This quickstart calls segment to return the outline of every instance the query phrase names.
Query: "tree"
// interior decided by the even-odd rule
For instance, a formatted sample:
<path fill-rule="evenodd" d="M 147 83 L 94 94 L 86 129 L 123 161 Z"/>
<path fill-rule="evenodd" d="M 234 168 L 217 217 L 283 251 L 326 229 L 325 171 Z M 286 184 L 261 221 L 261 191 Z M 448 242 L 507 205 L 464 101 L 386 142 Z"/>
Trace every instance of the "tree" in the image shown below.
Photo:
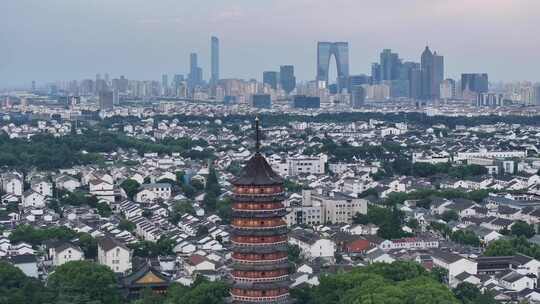
<path fill-rule="evenodd" d="M 133 304 L 159 304 L 164 303 L 165 299 L 162 295 L 156 294 L 149 288 L 145 288 L 142 292 L 141 298 L 133 302 Z"/>
<path fill-rule="evenodd" d="M 517 221 L 512 225 L 510 230 L 512 235 L 519 237 L 522 236 L 529 238 L 535 235 L 535 230 L 533 225 L 530 225 L 525 222 L 520 220 L 521 221 Z"/>
<path fill-rule="evenodd" d="M 49 240 L 53 239 L 63 241 L 68 241 L 78 236 L 76 232 L 64 226 L 59 227 L 55 227 L 43 229 L 35 228 L 29 225 L 20 225 L 10 234 L 9 238 L 12 243 L 26 242 L 34 246 L 42 244 L 45 240 Z"/>
<path fill-rule="evenodd" d="M 169 216 L 169 220 L 174 224 L 177 224 L 182 216 L 186 214 L 196 215 L 195 214 L 195 210 L 191 202 L 187 200 L 182 200 L 174 203 L 172 212 L 171 212 Z"/>
<path fill-rule="evenodd" d="M 154 258 L 160 256 L 168 256 L 173 254 L 173 249 L 176 243 L 172 240 L 165 237 L 161 237 L 157 242 L 147 241 L 139 241 L 128 245 L 133 251 L 133 255 L 138 257 L 147 258 Z"/>
<path fill-rule="evenodd" d="M 186 287 L 176 283 L 174 283 L 169 287 L 166 304 L 220 304 L 224 303 L 224 299 L 229 296 L 229 292 L 228 285 L 225 283 L 220 281 L 214 282 L 210 282 L 201 279 L 197 279 L 191 288 Z"/>
<path fill-rule="evenodd" d="M 287 192 L 300 192 L 303 188 L 304 187 L 300 184 L 294 181 L 289 179 L 285 179 L 284 182 L 284 187 Z"/>
<path fill-rule="evenodd" d="M 464 304 L 496 304 L 498 303 L 491 294 L 487 293 L 483 293 L 474 285 L 470 283 L 466 282 L 462 282 L 457 285 L 452 291 L 458 300 L 459 300 Z"/>
<path fill-rule="evenodd" d="M 125 179 L 120 185 L 120 186 L 125 192 L 127 196 L 131 199 L 133 199 L 134 196 L 137 192 L 140 186 L 140 185 L 136 180 L 130 179 Z"/>
<path fill-rule="evenodd" d="M 97 243 L 96 239 L 89 234 L 87 233 L 81 232 L 79 235 L 79 245 L 83 251 L 86 259 L 93 259 L 97 257 Z"/>
<path fill-rule="evenodd" d="M 522 237 L 513 238 L 509 240 L 499 240 L 491 242 L 484 253 L 484 255 L 491 256 L 506 256 L 513 255 L 519 253 L 530 256 L 536 259 L 540 259 L 540 246 L 530 243 L 525 237 L 521 236 Z"/>
<path fill-rule="evenodd" d="M 216 197 L 219 196 L 221 191 L 217 174 L 217 172 L 213 166 L 209 167 L 209 172 L 206 184 L 205 192 L 208 194 L 213 193 Z"/>
<path fill-rule="evenodd" d="M 232 201 L 230 198 L 226 198 L 222 200 L 220 200 L 217 204 L 217 208 L 216 212 L 218 216 L 222 219 L 222 223 L 225 224 L 230 224 L 231 218 L 232 220 Z"/>
<path fill-rule="evenodd" d="M 100 202 L 98 203 L 97 203 L 95 208 L 100 216 L 103 217 L 107 218 L 111 216 L 112 212 L 112 210 L 109 205 L 105 202 Z"/>
<path fill-rule="evenodd" d="M 431 271 L 431 274 L 434 279 L 439 282 L 443 284 L 447 284 L 448 282 L 448 270 L 444 269 L 446 268 L 438 267 L 433 267 Z"/>
<path fill-rule="evenodd" d="M 39 304 L 52 302 L 52 295 L 43 285 L 40 281 L 26 276 L 20 269 L 4 261 L 0 261 L 0 303 L 5 304 L 19 304 L 34 303 Z"/>
<path fill-rule="evenodd" d="M 448 223 L 448 222 L 453 221 L 455 221 L 459 219 L 459 217 L 458 213 L 454 210 L 448 210 L 442 213 L 444 214 L 441 215 L 441 219 Z"/>
<path fill-rule="evenodd" d="M 115 304 L 121 302 L 117 287 L 116 276 L 108 267 L 93 262 L 85 261 L 71 261 L 60 266 L 52 273 L 48 280 L 48 287 L 55 292 L 57 299 L 68 299 L 74 303 L 84 303 L 81 299 L 87 299 L 96 303 L 106 303 Z"/>
<path fill-rule="evenodd" d="M 325 304 L 359 304 L 388 303 L 393 304 L 412 303 L 433 304 L 444 303 L 455 304 L 459 302 L 446 286 L 438 282 L 420 265 L 410 262 L 397 262 L 390 264 L 374 264 L 343 273 L 321 276 L 319 285 L 311 288 L 305 288 L 290 292 L 300 303 Z"/>
<path fill-rule="evenodd" d="M 185 171 L 177 171 L 176 173 L 175 171 L 176 180 L 178 184 L 178 185 L 182 185 L 184 184 L 185 176 Z"/>
<path fill-rule="evenodd" d="M 141 215 L 146 218 L 150 218 L 152 215 L 153 214 L 151 210 L 145 209 L 144 209 Z"/>
<path fill-rule="evenodd" d="M 407 222 L 407 226 L 412 229 L 415 230 L 419 229 L 420 227 L 420 225 L 417 219 L 413 218 L 412 218 Z"/>
<path fill-rule="evenodd" d="M 204 208 L 210 211 L 215 211 L 217 206 L 217 198 L 214 192 L 207 192 L 204 197 L 203 202 Z"/>
<path fill-rule="evenodd" d="M 301 250 L 299 246 L 297 245 L 291 244 L 287 244 L 287 246 L 288 260 L 294 263 L 299 263 L 301 260 Z"/>
<path fill-rule="evenodd" d="M 125 231 L 131 232 L 135 230 L 136 229 L 136 225 L 132 222 L 126 219 L 122 219 L 118 225 L 118 229 L 123 230 L 127 230 Z"/>
<path fill-rule="evenodd" d="M 480 240 L 473 232 L 466 230 L 459 230 L 452 233 L 451 232 L 450 238 L 454 241 L 461 244 L 474 246 L 476 247 L 480 246 Z"/>

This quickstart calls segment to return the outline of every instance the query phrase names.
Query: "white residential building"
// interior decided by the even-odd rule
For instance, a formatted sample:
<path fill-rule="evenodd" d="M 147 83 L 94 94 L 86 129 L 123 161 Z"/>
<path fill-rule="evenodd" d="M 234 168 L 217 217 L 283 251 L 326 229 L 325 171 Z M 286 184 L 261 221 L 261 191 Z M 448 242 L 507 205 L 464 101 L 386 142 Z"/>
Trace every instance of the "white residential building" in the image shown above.
<path fill-rule="evenodd" d="M 107 236 L 98 239 L 98 263 L 107 266 L 116 273 L 125 273 L 129 271 L 132 267 L 131 260 L 131 250 L 126 246 L 117 240 Z"/>
<path fill-rule="evenodd" d="M 328 158 L 326 154 L 321 154 L 317 156 L 313 156 L 297 155 L 283 158 L 278 155 L 275 155 L 269 158 L 269 162 L 272 167 L 276 172 L 282 176 L 296 176 L 300 174 L 324 174 L 325 170 L 325 166 L 327 162 Z"/>
<path fill-rule="evenodd" d="M 140 190 L 135 196 L 134 198 L 136 202 L 149 202 L 158 199 L 166 200 L 170 198 L 172 193 L 172 188 L 170 184 L 166 183 L 154 183 L 152 184 L 145 184 L 141 185 Z"/>
<path fill-rule="evenodd" d="M 295 245 L 299 246 L 303 256 L 308 259 L 313 259 L 319 257 L 329 258 L 333 258 L 336 250 L 336 244 L 331 240 L 322 238 L 314 232 L 308 230 L 302 229 L 296 229 L 291 231 L 289 235 L 289 243 Z"/>
<path fill-rule="evenodd" d="M 451 287 L 455 287 L 459 280 L 456 279 L 456 276 L 464 272 L 471 274 L 477 274 L 477 263 L 473 261 L 454 253 L 438 250 L 434 250 L 432 256 L 434 266 L 443 268 L 447 270 L 448 272 L 449 283 Z"/>
<path fill-rule="evenodd" d="M 456 161 L 460 161 L 467 160 L 473 158 L 524 158 L 528 155 L 526 151 L 489 151 L 486 149 L 481 149 L 477 152 L 458 152 L 455 158 Z"/>
<path fill-rule="evenodd" d="M 49 249 L 49 255 L 53 262 L 53 266 L 59 266 L 71 261 L 79 261 L 84 259 L 84 254 L 80 247 L 69 243 L 63 243 Z"/>

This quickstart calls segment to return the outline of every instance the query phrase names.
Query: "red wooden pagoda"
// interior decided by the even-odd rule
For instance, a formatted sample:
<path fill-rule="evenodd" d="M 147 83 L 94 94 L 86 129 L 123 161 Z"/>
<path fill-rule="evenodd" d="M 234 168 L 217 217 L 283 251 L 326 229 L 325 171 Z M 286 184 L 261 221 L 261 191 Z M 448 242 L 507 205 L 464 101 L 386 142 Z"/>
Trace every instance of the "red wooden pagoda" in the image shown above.
<path fill-rule="evenodd" d="M 232 242 L 233 260 L 232 272 L 233 282 L 231 293 L 233 303 L 289 303 L 289 265 L 287 251 L 287 230 L 286 223 L 283 218 L 287 214 L 283 202 L 284 196 L 283 179 L 275 173 L 265 159 L 259 152 L 259 122 L 256 118 L 256 153 L 247 163 L 240 174 L 232 183 L 234 187 L 233 194 Z"/>

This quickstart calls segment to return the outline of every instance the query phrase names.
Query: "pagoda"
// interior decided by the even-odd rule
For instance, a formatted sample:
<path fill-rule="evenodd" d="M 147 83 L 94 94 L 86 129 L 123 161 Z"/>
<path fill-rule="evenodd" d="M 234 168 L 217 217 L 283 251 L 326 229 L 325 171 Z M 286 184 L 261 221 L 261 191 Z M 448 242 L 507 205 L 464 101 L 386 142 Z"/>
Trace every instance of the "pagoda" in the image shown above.
<path fill-rule="evenodd" d="M 282 202 L 284 198 L 284 192 L 283 179 L 274 172 L 266 160 L 260 153 L 259 122 L 258 117 L 255 121 L 256 125 L 256 152 L 247 163 L 237 178 L 232 181 L 234 188 L 233 192 L 232 239 L 232 274 L 233 284 L 231 288 L 232 303 L 289 303 L 289 270 L 290 266 L 287 251 L 287 226 L 283 218 L 286 214 L 286 210 Z"/>

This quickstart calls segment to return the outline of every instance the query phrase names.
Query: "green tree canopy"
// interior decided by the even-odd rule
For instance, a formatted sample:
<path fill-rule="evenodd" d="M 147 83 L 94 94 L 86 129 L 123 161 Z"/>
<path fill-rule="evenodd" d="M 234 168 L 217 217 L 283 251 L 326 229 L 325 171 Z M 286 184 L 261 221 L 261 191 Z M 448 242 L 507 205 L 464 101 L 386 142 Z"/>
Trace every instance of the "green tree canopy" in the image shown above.
<path fill-rule="evenodd" d="M 167 299 L 165 303 L 168 304 L 223 304 L 225 297 L 229 297 L 229 292 L 228 285 L 225 283 L 220 281 L 216 282 L 209 282 L 205 280 L 199 279 L 190 287 L 186 287 L 182 285 L 175 283 L 169 287 Z"/>
<path fill-rule="evenodd" d="M 530 225 L 523 221 L 517 221 L 511 226 L 510 230 L 511 234 L 517 237 L 523 236 L 527 238 L 530 238 L 535 235 L 535 230 L 533 225 Z"/>
<path fill-rule="evenodd" d="M 87 303 L 84 301 L 93 301 L 92 303 L 112 304 L 121 303 L 115 274 L 107 267 L 90 261 L 73 261 L 64 264 L 56 268 L 54 272 L 48 279 L 48 287 L 55 292 L 57 298 L 66 301 L 71 301 L 71 303 Z"/>
<path fill-rule="evenodd" d="M 30 303 L 34 304 L 49 303 L 52 301 L 53 293 L 48 292 L 40 281 L 28 277 L 18 268 L 4 261 L 0 261 L 0 303 L 5 304 L 25 304 Z"/>
<path fill-rule="evenodd" d="M 300 303 L 325 304 L 365 304 L 380 303 L 401 304 L 418 303 L 437 304 L 441 303 L 454 304 L 460 303 L 449 289 L 444 285 L 438 282 L 421 266 L 412 262 L 396 262 L 391 264 L 374 264 L 345 273 L 340 273 L 333 275 L 321 276 L 319 286 L 297 290 L 293 289 L 291 293 Z"/>
<path fill-rule="evenodd" d="M 120 185 L 120 186 L 125 192 L 127 196 L 131 199 L 133 199 L 134 196 L 137 192 L 140 186 L 140 185 L 136 180 L 130 179 L 125 179 Z"/>

